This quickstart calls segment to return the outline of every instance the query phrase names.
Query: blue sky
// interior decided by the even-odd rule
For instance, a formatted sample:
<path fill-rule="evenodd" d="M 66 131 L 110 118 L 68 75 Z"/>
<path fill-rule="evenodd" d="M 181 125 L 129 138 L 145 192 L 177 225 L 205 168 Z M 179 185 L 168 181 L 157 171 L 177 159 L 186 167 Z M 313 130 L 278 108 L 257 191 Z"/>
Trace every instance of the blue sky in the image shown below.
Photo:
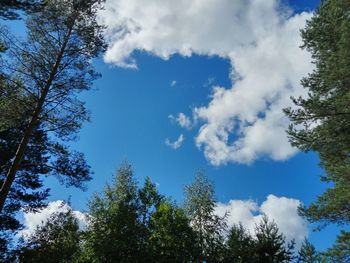
<path fill-rule="evenodd" d="M 105 57 L 94 61 L 95 67 L 103 75 L 94 85 L 93 90 L 81 95 L 91 113 L 92 123 L 86 123 L 79 134 L 79 140 L 71 143 L 72 147 L 84 153 L 94 172 L 93 179 L 88 185 L 88 191 L 84 192 L 60 186 L 55 180 L 46 179 L 51 189 L 51 201 L 70 198 L 73 208 L 82 211 L 87 210 L 87 202 L 93 193 L 101 191 L 106 183 L 110 182 L 119 164 L 127 159 L 134 166 L 137 178 L 141 183 L 147 175 L 157 184 L 160 192 L 172 197 L 180 203 L 183 199 L 183 186 L 192 182 L 196 170 L 203 169 L 216 186 L 216 195 L 218 202 L 225 204 L 232 200 L 252 200 L 259 206 L 271 195 L 300 201 L 305 204 L 312 202 L 327 186 L 318 179 L 322 172 L 318 165 L 318 156 L 313 153 L 297 153 L 279 140 L 281 133 L 269 135 L 275 127 L 260 121 L 271 113 L 273 106 L 284 100 L 291 88 L 309 68 L 309 61 L 303 63 L 304 53 L 295 53 L 286 67 L 288 71 L 300 62 L 304 71 L 295 70 L 295 78 L 280 82 L 288 87 L 278 91 L 279 71 L 284 66 L 264 64 L 274 55 L 274 48 L 259 60 L 259 44 L 280 38 L 282 44 L 276 43 L 282 55 L 298 48 L 294 41 L 297 37 L 298 23 L 303 24 L 308 15 L 293 18 L 303 12 L 311 12 L 320 1 L 284 1 L 278 4 L 274 0 L 260 1 L 260 6 L 290 26 L 282 26 L 259 12 L 258 5 L 247 6 L 248 11 L 257 12 L 257 34 L 245 35 L 239 26 L 231 29 L 238 35 L 231 38 L 217 32 L 225 29 L 221 24 L 207 25 L 209 31 L 215 34 L 206 36 L 205 24 L 200 35 L 201 26 L 185 23 L 179 26 L 185 18 L 175 12 L 171 18 L 182 18 L 168 21 L 163 17 L 157 20 L 157 13 L 171 12 L 175 9 L 168 0 L 155 14 L 146 14 L 165 25 L 161 25 L 157 36 L 152 35 L 153 28 L 146 28 L 154 22 L 144 21 L 142 14 L 135 23 L 141 23 L 141 34 L 135 31 L 133 40 L 107 32 L 110 48 Z M 215 118 L 215 108 L 210 108 L 211 104 L 224 103 L 225 100 L 215 101 L 215 86 L 225 91 L 239 89 L 248 85 L 243 81 L 250 79 L 249 67 L 258 66 L 264 69 L 268 79 L 276 80 L 276 96 L 263 102 L 267 104 L 255 112 L 255 117 L 243 126 L 242 113 L 239 107 L 220 123 Z M 310 240 L 321 250 L 330 246 L 335 239 L 336 227 L 331 227 L 319 233 L 308 232 Z M 107 5 L 104 23 L 112 27 L 119 25 L 115 16 L 109 8 L 115 4 L 128 5 L 134 8 L 139 1 L 109 0 Z M 218 135 L 216 127 L 224 124 L 228 138 L 220 150 L 227 150 L 228 154 L 222 157 L 214 144 L 206 141 Z M 179 126 L 169 115 L 176 117 L 182 112 L 190 122 L 190 130 Z M 262 147 L 257 148 L 249 142 L 248 129 L 256 124 L 260 140 L 252 142 Z M 249 154 L 243 154 L 230 146 L 241 138 L 247 139 L 243 147 Z M 165 143 L 166 139 L 174 143 L 182 133 L 184 140 L 179 148 L 173 149 Z M 238 100 L 228 94 L 226 111 Z M 218 15 L 205 9 L 209 21 Z M 250 28 L 251 20 L 242 21 L 242 27 Z M 233 68 L 240 73 L 239 78 L 232 78 Z M 132 11 L 118 15 L 125 18 L 132 15 Z M 186 7 L 185 1 L 179 1 L 179 9 Z M 209 132 L 204 135 L 204 140 L 199 139 L 202 130 Z M 259 75 L 251 78 L 259 85 Z M 223 5 L 231 5 L 230 1 L 220 0 Z M 204 113 L 196 115 L 196 109 L 202 109 Z M 256 57 L 251 60 L 244 60 L 252 54 Z M 260 211 L 252 211 L 252 216 L 257 216 Z M 151 12 L 156 8 L 146 8 L 146 12 Z M 187 42 L 187 30 L 192 36 Z M 269 141 L 264 145 L 264 133 Z M 238 134 L 239 128 L 247 133 Z M 289 39 L 290 32 L 297 35 Z M 234 21 L 240 22 L 238 15 Z M 232 122 L 238 118 L 242 122 Z M 119 49 L 112 51 L 114 45 Z M 212 2 L 207 0 L 202 5 Z M 266 27 L 260 25 L 264 21 Z M 269 3 L 276 6 L 269 7 Z M 243 100 L 242 107 L 246 105 Z"/>

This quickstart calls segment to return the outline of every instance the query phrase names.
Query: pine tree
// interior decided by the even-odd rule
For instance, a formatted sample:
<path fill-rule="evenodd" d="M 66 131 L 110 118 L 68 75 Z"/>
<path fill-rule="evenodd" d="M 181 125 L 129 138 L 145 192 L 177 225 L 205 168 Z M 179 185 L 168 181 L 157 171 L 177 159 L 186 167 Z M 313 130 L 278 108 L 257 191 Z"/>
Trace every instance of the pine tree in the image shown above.
<path fill-rule="evenodd" d="M 319 153 L 321 162 L 327 173 L 322 179 L 329 181 L 333 181 L 335 186 L 321 196 L 317 202 L 310 206 L 310 210 L 303 210 L 304 214 L 312 221 L 325 220 L 340 222 L 349 222 L 349 213 L 343 213 L 348 205 L 350 180 L 350 137 L 349 133 L 350 127 L 350 81 L 349 65 L 350 53 L 350 23 L 348 16 L 350 9 L 349 1 L 328 0 L 323 2 L 313 18 L 308 22 L 306 27 L 302 32 L 304 47 L 312 54 L 316 68 L 308 77 L 303 79 L 302 84 L 309 92 L 309 97 L 294 99 L 296 105 L 301 108 L 295 110 L 287 109 L 286 111 L 293 123 L 289 129 L 289 133 L 292 144 L 305 151 L 313 150 Z"/>
<path fill-rule="evenodd" d="M 41 1 L 37 0 L 2 0 L 0 3 L 0 16 L 4 19 L 10 19 L 8 20 L 16 19 L 20 18 L 20 12 L 30 12 L 38 9 L 42 5 Z"/>
<path fill-rule="evenodd" d="M 311 53 L 315 67 L 314 71 L 302 80 L 302 85 L 308 90 L 308 96 L 304 98 L 294 98 L 293 100 L 297 107 L 295 109 L 289 108 L 285 110 L 292 123 L 288 131 L 291 143 L 303 151 L 314 151 L 319 154 L 320 162 L 326 173 L 321 179 L 332 184 L 314 203 L 307 207 L 300 208 L 300 212 L 311 222 L 319 222 L 323 226 L 330 223 L 349 225 L 350 221 L 350 214 L 349 210 L 350 200 L 350 90 L 350 22 L 349 16 L 350 6 L 349 0 L 324 0 L 314 15 L 307 23 L 306 28 L 302 30 L 303 48 Z"/>
<path fill-rule="evenodd" d="M 22 226 L 17 216 L 17 212 L 21 210 L 26 211 L 34 211 L 45 206 L 45 201 L 48 195 L 49 190 L 44 188 L 40 174 L 46 174 L 50 170 L 45 166 L 49 159 L 46 155 L 45 147 L 47 144 L 47 137 L 45 137 L 41 130 L 35 130 L 29 142 L 27 150 L 20 168 L 18 172 L 17 179 L 10 190 L 7 202 L 0 216 L 0 241 L 3 245 L 0 248 L 0 254 L 4 255 L 8 253 L 7 247 L 11 242 L 11 238 Z M 19 130 L 21 127 L 10 129 L 4 131 L 0 131 L 0 183 L 2 183 L 14 154 L 19 141 L 18 135 L 21 134 Z"/>
<path fill-rule="evenodd" d="M 105 47 L 102 36 L 102 27 L 97 23 L 96 13 L 101 6 L 102 0 L 70 0 L 66 1 L 48 0 L 44 7 L 30 15 L 26 23 L 28 31 L 27 41 L 22 42 L 7 34 L 2 34 L 1 37 L 8 48 L 2 61 L 1 76 L 5 82 L 21 90 L 21 97 L 30 98 L 31 103 L 27 107 L 30 113 L 25 123 L 25 128 L 19 144 L 1 186 L 0 193 L 0 212 L 2 211 L 6 200 L 19 170 L 34 131 L 38 128 L 42 129 L 57 142 L 53 145 L 56 152 L 60 152 L 64 155 L 55 168 L 60 179 L 69 185 L 81 186 L 83 182 L 90 179 L 86 164 L 81 154 L 70 153 L 61 142 L 74 138 L 75 133 L 79 130 L 83 121 L 88 120 L 88 114 L 82 102 L 77 99 L 77 94 L 82 91 L 87 90 L 91 87 L 92 81 L 99 75 L 93 70 L 91 59 L 98 56 Z M 69 177 L 60 177 L 62 170 L 69 171 Z M 69 166 L 73 163 L 78 164 L 73 168 Z M 68 161 L 76 158 L 75 162 Z"/>

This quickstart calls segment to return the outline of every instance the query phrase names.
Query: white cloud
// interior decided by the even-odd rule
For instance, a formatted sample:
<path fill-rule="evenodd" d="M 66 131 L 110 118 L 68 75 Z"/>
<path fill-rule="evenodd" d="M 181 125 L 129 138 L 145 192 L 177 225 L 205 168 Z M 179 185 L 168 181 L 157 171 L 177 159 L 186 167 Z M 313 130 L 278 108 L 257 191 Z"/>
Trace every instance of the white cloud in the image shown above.
<path fill-rule="evenodd" d="M 279 229 L 286 237 L 288 241 L 294 239 L 298 247 L 300 246 L 303 240 L 308 234 L 306 221 L 299 216 L 297 210 L 300 205 L 300 201 L 295 199 L 283 197 L 277 197 L 273 195 L 269 195 L 265 201 L 260 206 L 255 202 L 251 200 L 230 200 L 227 204 L 219 203 L 217 204 L 216 211 L 218 215 L 223 216 L 225 212 L 229 212 L 228 221 L 229 226 L 240 223 L 252 234 L 254 234 L 255 227 L 261 220 L 264 214 L 268 216 L 269 220 L 274 220 L 276 223 Z"/>
<path fill-rule="evenodd" d="M 176 53 L 189 57 L 194 53 L 201 55 L 215 55 L 230 60 L 232 67 L 230 77 L 232 81 L 231 87 L 214 87 L 209 105 L 195 108 L 195 118 L 203 123 L 196 138 L 196 145 L 203 150 L 206 157 L 212 164 L 218 165 L 230 162 L 249 163 L 266 156 L 274 160 L 284 160 L 295 154 L 296 150 L 291 147 L 287 139 L 285 131 L 289 122 L 282 112 L 283 107 L 291 106 L 290 95 L 306 95 L 300 84 L 300 79 L 312 70 L 310 55 L 299 48 L 301 42 L 299 30 L 304 27 L 306 19 L 310 18 L 311 13 L 293 14 L 277 0 L 196 0 L 192 1 L 180 0 L 148 0 L 146 5 L 142 0 L 107 0 L 105 9 L 99 17 L 108 27 L 106 34 L 109 43 L 109 47 L 105 55 L 105 61 L 123 67 L 137 68 L 136 62 L 131 55 L 134 50 L 146 51 L 165 59 Z"/>
<path fill-rule="evenodd" d="M 165 140 L 165 144 L 175 150 L 181 147 L 184 140 L 185 139 L 183 134 L 181 134 L 176 141 L 172 142 L 167 138 Z"/>
<path fill-rule="evenodd" d="M 188 130 L 192 128 L 192 124 L 191 119 L 184 114 L 185 113 L 180 112 L 176 117 L 173 115 L 169 115 L 168 118 L 172 121 L 177 123 L 180 127 L 188 129 Z"/>
<path fill-rule="evenodd" d="M 176 82 L 178 81 L 174 80 L 172 82 L 171 80 L 170 86 L 173 87 L 178 83 Z"/>
<path fill-rule="evenodd" d="M 57 200 L 57 201 L 50 202 L 47 207 L 36 213 L 28 212 L 29 213 L 24 213 L 24 224 L 25 228 L 19 233 L 25 237 L 30 235 L 34 233 L 37 227 L 43 225 L 47 221 L 51 214 L 55 213 L 56 212 L 64 212 L 71 208 L 68 205 L 61 200 Z M 80 228 L 83 229 L 85 228 L 87 223 L 87 219 L 85 214 L 79 211 L 73 211 L 74 216 L 77 218 L 79 225 Z"/>

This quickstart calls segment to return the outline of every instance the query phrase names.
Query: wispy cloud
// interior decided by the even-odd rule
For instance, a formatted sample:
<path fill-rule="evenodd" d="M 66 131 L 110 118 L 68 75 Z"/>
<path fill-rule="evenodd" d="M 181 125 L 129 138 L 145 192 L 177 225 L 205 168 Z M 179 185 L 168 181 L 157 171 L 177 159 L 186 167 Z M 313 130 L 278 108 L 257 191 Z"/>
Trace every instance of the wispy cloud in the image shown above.
<path fill-rule="evenodd" d="M 190 118 L 185 115 L 184 113 L 180 112 L 177 116 L 171 115 L 168 116 L 168 117 L 172 122 L 176 123 L 181 127 L 189 130 L 191 129 L 193 124 Z"/>
<path fill-rule="evenodd" d="M 232 83 L 229 87 L 214 87 L 208 105 L 195 107 L 195 118 L 202 124 L 196 137 L 196 145 L 202 150 L 211 164 L 218 165 L 230 162 L 249 163 L 266 156 L 274 160 L 285 160 L 296 154 L 296 149 L 291 147 L 285 132 L 289 122 L 282 112 L 283 108 L 291 105 L 290 96 L 307 95 L 300 84 L 300 79 L 313 69 L 310 54 L 299 48 L 301 44 L 300 31 L 305 25 L 305 21 L 311 17 L 311 13 L 294 14 L 285 6 L 280 5 L 285 1 L 273 0 L 207 0 L 197 1 L 149 0 L 146 5 L 140 0 L 107 0 L 101 19 L 107 26 L 106 37 L 109 43 L 109 47 L 105 55 L 105 61 L 123 67 L 138 67 L 132 55 L 135 50 L 145 51 L 166 59 L 176 53 L 187 57 L 193 54 L 206 55 L 215 55 L 229 60 L 232 66 L 230 76 Z"/>
<path fill-rule="evenodd" d="M 175 150 L 181 147 L 185 138 L 183 134 L 181 134 L 176 141 L 171 142 L 167 137 L 165 140 L 165 144 Z"/>

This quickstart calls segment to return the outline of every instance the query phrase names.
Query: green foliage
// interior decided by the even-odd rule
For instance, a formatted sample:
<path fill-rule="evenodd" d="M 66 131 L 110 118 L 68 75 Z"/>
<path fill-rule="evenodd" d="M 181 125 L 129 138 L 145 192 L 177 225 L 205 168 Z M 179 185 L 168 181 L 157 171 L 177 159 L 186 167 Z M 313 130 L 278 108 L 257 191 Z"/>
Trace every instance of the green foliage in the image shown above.
<path fill-rule="evenodd" d="M 44 224 L 36 229 L 35 233 L 22 241 L 22 248 L 17 253 L 18 260 L 22 263 L 40 262 L 55 263 L 74 262 L 80 257 L 80 246 L 81 234 L 78 223 L 71 209 L 66 210 L 68 211 L 53 213 Z"/>
<path fill-rule="evenodd" d="M 185 208 L 187 215 L 191 221 L 191 225 L 197 235 L 197 241 L 200 250 L 200 254 L 197 260 L 199 261 L 214 262 L 218 262 L 223 256 L 224 248 L 223 244 L 226 227 L 226 215 L 222 218 L 216 215 L 214 210 L 216 204 L 214 196 L 215 191 L 212 183 L 208 179 L 202 171 L 196 173 L 195 181 L 193 183 L 185 187 Z"/>
<path fill-rule="evenodd" d="M 196 252 L 195 241 L 195 234 L 189 224 L 189 220 L 186 216 L 185 211 L 168 201 L 163 201 L 158 208 L 152 215 L 151 220 L 151 228 L 150 226 L 151 233 L 149 241 L 150 250 L 152 254 L 152 258 L 151 262 L 168 263 L 175 262 L 187 262 L 193 259 Z"/>
<path fill-rule="evenodd" d="M 10 231 L 3 240 L 4 243 L 9 243 L 9 236 L 13 235 L 21 226 L 15 214 L 19 211 L 35 211 L 45 206 L 47 198 L 49 194 L 49 189 L 45 188 L 43 184 L 44 176 L 55 176 L 63 183 L 69 186 L 83 187 L 82 182 L 90 179 L 90 168 L 85 161 L 82 154 L 71 151 L 66 147 L 50 140 L 48 134 L 41 127 L 37 127 L 33 131 L 32 135 L 28 143 L 27 148 L 20 166 L 19 166 L 16 179 L 13 183 L 8 196 L 7 201 L 0 215 L 0 233 L 5 234 L 6 231 Z M 15 155 L 26 127 L 26 113 L 22 119 L 16 120 L 16 126 L 9 128 L 0 130 L 0 185 L 2 185 L 6 177 L 7 172 Z M 1 253 L 6 253 L 3 249 Z"/>
<path fill-rule="evenodd" d="M 278 228 L 275 222 L 269 222 L 268 218 L 265 215 L 259 225 L 257 225 L 255 230 L 256 240 L 254 248 L 257 258 L 257 262 L 275 263 L 276 262 L 290 262 L 293 258 L 294 241 L 292 241 L 287 244 L 286 243 L 284 235 L 280 233 Z"/>
<path fill-rule="evenodd" d="M 313 17 L 308 21 L 305 29 L 301 32 L 304 43 L 303 47 L 311 53 L 315 67 L 314 71 L 302 80 L 302 84 L 308 91 L 308 98 L 294 98 L 293 100 L 297 107 L 284 110 L 292 122 L 288 132 L 292 145 L 304 151 L 314 151 L 319 154 L 321 166 L 325 169 L 326 174 L 321 178 L 325 181 L 330 182 L 332 186 L 308 207 L 302 207 L 299 212 L 310 221 L 322 223 L 321 227 L 329 223 L 343 224 L 348 225 L 350 221 L 349 203 L 350 197 L 350 88 L 350 2 L 346 0 L 324 0 Z"/>
<path fill-rule="evenodd" d="M 138 190 L 139 206 L 139 216 L 141 221 L 144 225 L 149 226 L 151 218 L 152 213 L 158 208 L 164 198 L 163 196 L 159 194 L 155 184 L 153 183 L 149 177 L 146 177 L 144 184 L 142 188 Z"/>
<path fill-rule="evenodd" d="M 64 185 L 84 188 L 84 182 L 90 180 L 90 168 L 86 163 L 83 154 L 69 150 L 65 144 L 67 140 L 74 139 L 83 122 L 89 120 L 89 115 L 83 103 L 77 97 L 78 93 L 89 89 L 93 82 L 99 75 L 94 70 L 91 60 L 96 57 L 104 50 L 105 46 L 102 36 L 103 27 L 97 23 L 96 15 L 102 4 L 101 0 L 90 0 L 82 1 L 70 0 L 66 1 L 52 0 L 47 0 L 39 10 L 30 14 L 26 20 L 27 30 L 27 41 L 20 41 L 7 32 L 1 29 L 1 38 L 6 49 L 2 55 L 0 76 L 2 89 L 0 101 L 0 129 L 15 132 L 18 139 L 8 151 L 15 153 L 8 160 L 7 173 L 2 173 L 0 177 L 1 182 L 0 197 L 0 212 L 4 207 L 5 201 L 13 190 L 14 184 L 20 180 L 21 162 L 25 161 L 25 157 L 32 158 L 28 153 L 29 144 L 35 135 L 36 130 L 41 130 L 43 139 L 41 154 L 51 161 L 44 164 L 47 171 L 41 174 L 51 174 L 56 176 Z M 31 188 L 23 187 L 24 191 Z"/>
<path fill-rule="evenodd" d="M 0 78 L 0 110 L 1 114 L 0 115 L 0 132 L 5 130 L 19 126 L 28 121 L 28 117 L 32 108 L 31 106 L 33 102 L 30 97 L 24 96 L 22 90 L 18 86 L 12 85 L 8 80 Z"/>
<path fill-rule="evenodd" d="M 86 5 L 76 5 L 74 0 L 65 1 L 49 0 L 41 10 L 30 15 L 26 21 L 28 33 L 26 42 L 21 41 L 7 32 L 3 32 L 1 36 L 8 48 L 4 55 L 1 74 L 5 82 L 21 91 L 21 97 L 30 98 L 29 108 L 32 113 L 42 98 L 45 102 L 40 109 L 39 119 L 42 124 L 59 138 L 68 139 L 81 127 L 81 123 L 89 118 L 88 113 L 83 104 L 76 97 L 77 93 L 90 89 L 92 82 L 100 75 L 95 72 L 91 63 L 91 59 L 97 56 L 105 47 L 102 36 L 103 27 L 97 24 L 96 13 L 100 6 L 100 1 L 96 0 L 86 1 Z"/>
<path fill-rule="evenodd" d="M 148 212 L 144 208 L 156 205 L 152 200 L 158 201 L 159 196 L 150 180 L 146 182 L 146 186 L 139 191 L 136 182 L 133 177 L 133 172 L 132 167 L 125 162 L 118 170 L 116 179 L 114 185 L 106 187 L 102 196 L 96 195 L 91 201 L 89 205 L 89 226 L 86 234 L 85 251 L 93 262 L 139 262 L 148 258 L 148 253 L 146 243 L 148 233 L 147 226 L 145 219 Z M 145 203 L 141 201 L 139 193 L 142 193 L 142 199 Z"/>
<path fill-rule="evenodd" d="M 11 19 L 9 20 L 21 18 L 20 17 L 20 12 L 32 12 L 38 9 L 43 4 L 42 1 L 36 0 L 2 0 L 0 4 L 0 17 L 4 19 Z"/>
<path fill-rule="evenodd" d="M 326 251 L 327 252 L 323 254 L 324 257 L 326 262 L 335 263 L 346 263 L 350 262 L 350 232 L 348 232 L 342 231 L 340 235 L 338 237 L 334 246 Z"/>
<path fill-rule="evenodd" d="M 299 251 L 298 252 L 298 262 L 303 263 L 319 263 L 321 262 L 321 258 L 320 254 L 316 251 L 315 247 L 305 238 Z"/>
<path fill-rule="evenodd" d="M 78 223 L 71 208 L 64 212 L 54 213 L 44 225 L 37 228 L 34 234 L 23 240 L 19 249 L 15 251 L 14 255 L 9 262 L 66 262 L 85 263 L 114 262 L 118 263 L 149 262 L 161 263 L 194 262 L 213 262 L 224 263 L 247 262 L 252 263 L 271 262 L 275 263 L 290 262 L 293 258 L 293 242 L 287 244 L 283 235 L 279 231 L 275 223 L 268 221 L 266 216 L 257 228 L 254 238 L 242 225 L 235 225 L 226 233 L 226 220 L 215 215 L 214 188 L 212 184 L 203 173 L 198 173 L 193 184 L 186 187 L 187 198 L 185 208 L 180 207 L 170 200 L 159 194 L 155 185 L 147 177 L 142 187 L 138 187 L 131 164 L 123 163 L 119 168 L 112 184 L 106 186 L 103 193 L 95 195 L 90 201 L 87 215 L 87 227 L 85 231 L 79 231 Z M 207 198 L 202 201 L 198 196 Z M 189 213 L 197 218 L 190 217 Z"/>
<path fill-rule="evenodd" d="M 294 258 L 294 241 L 287 243 L 283 234 L 279 232 L 279 230 L 275 222 L 269 222 L 267 216 L 264 216 L 260 224 L 256 225 L 255 234 L 254 238 L 241 224 L 237 225 L 233 225 L 229 232 L 228 239 L 226 243 L 226 253 L 224 262 L 237 263 L 243 263 L 247 262 L 254 263 L 262 263 L 260 262 L 269 263 L 276 263 L 291 262 Z"/>
<path fill-rule="evenodd" d="M 133 172 L 130 165 L 124 164 L 118 171 L 115 185 L 106 187 L 103 196 L 95 196 L 89 204 L 89 213 L 90 217 L 88 230 L 86 236 L 86 246 L 93 254 L 94 261 L 99 262 L 129 262 L 133 256 L 137 255 L 139 244 L 138 233 L 140 226 L 138 222 L 137 205 L 137 185 L 133 178 Z"/>
<path fill-rule="evenodd" d="M 293 123 L 288 131 L 293 145 L 305 151 L 313 150 L 320 154 L 321 163 L 327 172 L 326 179 L 336 181 L 340 178 L 350 179 L 349 171 L 350 167 L 350 136 L 349 132 L 350 128 L 350 92 L 349 88 L 350 82 L 350 22 L 349 18 L 350 2 L 346 0 L 328 0 L 323 2 L 311 20 L 307 22 L 307 27 L 301 32 L 304 43 L 303 48 L 307 49 L 312 55 L 316 68 L 309 76 L 303 79 L 302 84 L 308 91 L 308 97 L 294 99 L 297 109 L 287 108 L 286 112 Z"/>
<path fill-rule="evenodd" d="M 332 194 L 327 192 L 313 208 L 313 213 L 309 214 L 304 210 L 306 216 L 311 219 L 315 217 L 315 209 L 324 209 L 322 217 L 328 220 L 326 209 L 329 213 L 338 213 L 338 218 L 334 220 L 349 222 L 349 213 L 343 213 L 343 206 L 348 205 L 348 197 L 341 198 L 346 186 L 349 193 L 350 179 L 350 88 L 350 21 L 348 17 L 350 10 L 350 1 L 343 0 L 339 1 L 331 0 L 324 2 L 302 32 L 304 43 L 304 48 L 311 52 L 316 68 L 308 77 L 303 79 L 302 84 L 309 92 L 309 97 L 294 99 L 295 104 L 300 108 L 294 110 L 286 108 L 286 112 L 293 123 L 288 131 L 292 144 L 305 151 L 313 150 L 319 153 L 321 162 L 327 173 L 324 179 L 336 183 Z M 332 205 L 336 203 L 343 203 L 338 207 Z M 339 194 L 334 193 L 339 190 Z"/>
<path fill-rule="evenodd" d="M 45 200 L 48 195 L 48 189 L 43 188 L 42 179 L 40 178 L 40 174 L 46 174 L 50 171 L 46 166 L 48 159 L 46 155 L 45 146 L 47 142 L 47 137 L 43 134 L 41 130 L 36 129 L 29 143 L 27 151 L 19 170 L 17 179 L 14 183 L 9 194 L 8 200 L 0 216 L 0 239 L 4 245 L 0 251 L 4 254 L 6 253 L 5 244 L 9 243 L 11 237 L 15 232 L 21 228 L 21 225 L 15 213 L 22 209 L 24 211 L 39 209 L 45 205 Z M 2 157 L 0 160 L 0 185 L 3 182 L 10 162 L 14 155 L 20 139 L 19 136 L 22 132 L 18 130 L 22 128 L 18 126 L 18 129 L 9 129 L 5 131 L 0 131 L 0 156 Z M 5 235 L 5 239 L 1 239 L 1 235 Z"/>
<path fill-rule="evenodd" d="M 248 231 L 244 228 L 242 224 L 233 225 L 229 232 L 227 243 L 227 251 L 225 259 L 225 262 L 239 263 L 250 262 L 254 262 L 256 258 L 254 251 L 255 241 Z"/>
<path fill-rule="evenodd" d="M 306 216 L 309 221 L 314 222 L 323 223 L 319 226 L 322 227 L 329 223 L 342 224 L 350 224 L 350 212 L 348 208 L 349 207 L 350 193 L 350 181 L 346 180 L 339 180 L 335 185 L 327 189 L 325 193 L 318 197 L 316 202 L 312 203 L 309 207 L 301 207 L 300 211 L 302 215 Z"/>

